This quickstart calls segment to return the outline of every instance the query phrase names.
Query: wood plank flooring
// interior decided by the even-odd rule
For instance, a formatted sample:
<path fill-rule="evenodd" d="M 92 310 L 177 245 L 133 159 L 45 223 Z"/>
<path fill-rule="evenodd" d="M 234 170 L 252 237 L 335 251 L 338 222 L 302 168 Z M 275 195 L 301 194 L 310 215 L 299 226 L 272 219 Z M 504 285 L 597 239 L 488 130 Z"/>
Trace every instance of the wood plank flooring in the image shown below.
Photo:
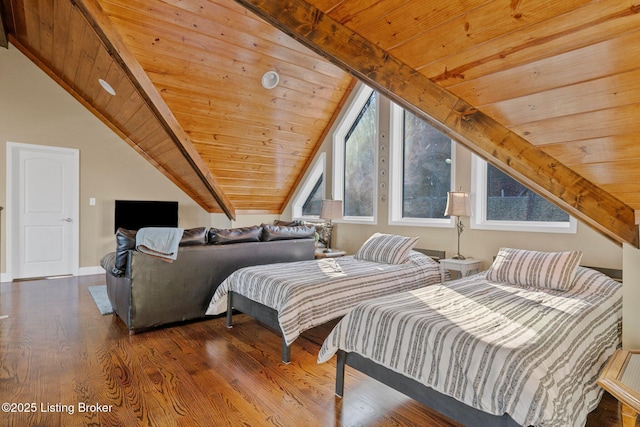
<path fill-rule="evenodd" d="M 0 283 L 0 316 L 9 315 L 0 321 L 0 401 L 14 404 L 10 412 L 0 413 L 0 425 L 5 426 L 305 426 L 423 426 L 446 427 L 456 425 L 409 398 L 347 367 L 345 398 L 339 399 L 334 396 L 335 358 L 329 363 L 317 364 L 316 359 L 319 348 L 331 325 L 320 327 L 304 334 L 292 345 L 292 363 L 286 366 L 280 362 L 280 337 L 245 315 L 234 316 L 234 329 L 227 329 L 222 317 L 164 328 L 130 336 L 121 321 L 114 315 L 100 316 L 87 287 L 104 283 L 104 275 L 49 280 Z M 591 414 L 587 426 L 602 427 L 620 426 L 616 401 L 606 394 L 598 409 Z"/>

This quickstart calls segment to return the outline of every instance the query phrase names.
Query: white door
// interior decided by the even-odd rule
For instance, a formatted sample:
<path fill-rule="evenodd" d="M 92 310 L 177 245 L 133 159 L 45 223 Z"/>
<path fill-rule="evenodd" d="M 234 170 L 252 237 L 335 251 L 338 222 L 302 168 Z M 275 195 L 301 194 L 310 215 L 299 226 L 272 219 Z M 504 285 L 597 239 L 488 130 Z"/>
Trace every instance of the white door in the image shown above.
<path fill-rule="evenodd" d="M 9 143 L 8 147 L 10 192 L 11 236 L 8 254 L 12 258 L 7 264 L 12 266 L 11 275 L 13 279 L 78 274 L 78 232 L 79 154 L 78 150 L 26 144 Z"/>

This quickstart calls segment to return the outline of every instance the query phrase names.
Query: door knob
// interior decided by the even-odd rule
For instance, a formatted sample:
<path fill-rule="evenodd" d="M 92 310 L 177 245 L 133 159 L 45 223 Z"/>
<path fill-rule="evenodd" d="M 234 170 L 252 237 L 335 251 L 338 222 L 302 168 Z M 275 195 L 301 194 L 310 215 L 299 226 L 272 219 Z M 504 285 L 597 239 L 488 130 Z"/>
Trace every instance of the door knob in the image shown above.
<path fill-rule="evenodd" d="M 67 222 L 71 222 L 73 221 L 72 218 L 64 218 L 63 221 Z"/>

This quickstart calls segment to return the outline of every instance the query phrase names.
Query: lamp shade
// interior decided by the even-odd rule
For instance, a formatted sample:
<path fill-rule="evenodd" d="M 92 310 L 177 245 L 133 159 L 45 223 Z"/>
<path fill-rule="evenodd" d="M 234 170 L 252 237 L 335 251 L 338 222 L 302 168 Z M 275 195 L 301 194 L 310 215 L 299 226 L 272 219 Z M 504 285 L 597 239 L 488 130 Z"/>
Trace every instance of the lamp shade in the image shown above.
<path fill-rule="evenodd" d="M 471 216 L 472 213 L 471 208 L 470 198 L 470 194 L 465 192 L 448 192 L 448 198 L 444 216 Z"/>
<path fill-rule="evenodd" d="M 342 202 L 341 200 L 322 200 L 322 204 L 320 218 L 327 220 L 341 219 L 343 217 Z"/>

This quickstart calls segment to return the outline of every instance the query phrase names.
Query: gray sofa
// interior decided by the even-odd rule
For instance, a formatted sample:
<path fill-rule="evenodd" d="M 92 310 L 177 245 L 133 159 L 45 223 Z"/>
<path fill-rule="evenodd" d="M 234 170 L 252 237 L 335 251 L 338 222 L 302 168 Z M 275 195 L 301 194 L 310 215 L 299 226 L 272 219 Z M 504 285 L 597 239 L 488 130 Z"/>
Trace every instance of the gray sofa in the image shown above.
<path fill-rule="evenodd" d="M 252 227 L 222 230 L 212 229 L 207 232 L 202 228 L 186 230 L 175 261 L 170 262 L 135 251 L 135 231 L 117 230 L 117 251 L 104 256 L 100 264 L 106 271 L 107 292 L 114 311 L 132 333 L 159 326 L 203 317 L 213 294 L 222 281 L 235 270 L 247 266 L 314 259 L 315 245 L 313 227 L 303 226 L 294 227 L 261 225 Z"/>

